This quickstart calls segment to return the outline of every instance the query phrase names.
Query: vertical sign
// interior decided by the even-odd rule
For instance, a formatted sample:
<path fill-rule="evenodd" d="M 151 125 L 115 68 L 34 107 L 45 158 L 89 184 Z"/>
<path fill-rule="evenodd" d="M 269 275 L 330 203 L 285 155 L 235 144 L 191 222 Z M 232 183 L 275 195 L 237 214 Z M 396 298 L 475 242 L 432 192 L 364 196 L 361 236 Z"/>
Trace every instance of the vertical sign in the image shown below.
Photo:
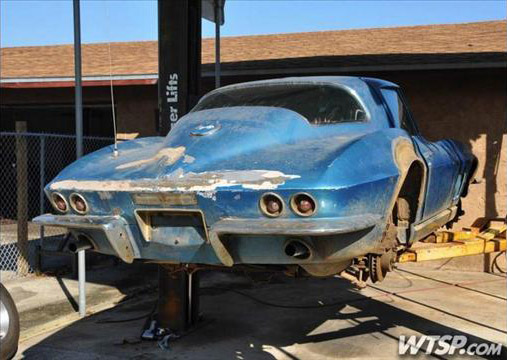
<path fill-rule="evenodd" d="M 158 40 L 159 62 L 159 76 L 158 85 L 159 97 L 158 101 L 159 111 L 159 134 L 165 136 L 171 128 L 195 103 L 199 94 L 199 83 L 201 75 L 200 67 L 201 63 L 201 0 L 176 0 L 166 1 L 158 0 L 158 22 L 159 33 Z"/>

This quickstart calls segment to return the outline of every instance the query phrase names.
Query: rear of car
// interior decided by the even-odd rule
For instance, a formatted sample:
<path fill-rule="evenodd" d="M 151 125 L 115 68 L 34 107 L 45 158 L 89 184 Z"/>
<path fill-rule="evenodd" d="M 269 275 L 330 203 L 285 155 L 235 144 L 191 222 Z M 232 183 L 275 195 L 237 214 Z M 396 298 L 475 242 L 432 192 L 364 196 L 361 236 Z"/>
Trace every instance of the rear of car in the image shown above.
<path fill-rule="evenodd" d="M 387 125 L 386 117 L 378 110 L 367 85 L 361 79 L 349 78 L 333 81 L 317 78 L 297 81 L 289 79 L 231 86 L 216 90 L 203 98 L 192 111 L 181 119 L 166 138 L 141 139 L 121 144 L 117 158 L 108 147 L 81 159 L 66 169 L 45 189 L 54 206 L 56 214 L 48 214 L 35 219 L 42 224 L 68 227 L 80 241 L 101 252 L 118 256 L 129 263 L 137 258 L 177 263 L 232 264 L 304 264 L 308 266 L 323 263 L 338 264 L 336 272 L 347 266 L 352 258 L 373 250 L 384 229 L 386 209 L 391 199 L 398 173 L 392 158 L 390 138 L 381 132 Z M 377 151 L 380 156 L 370 156 Z"/>

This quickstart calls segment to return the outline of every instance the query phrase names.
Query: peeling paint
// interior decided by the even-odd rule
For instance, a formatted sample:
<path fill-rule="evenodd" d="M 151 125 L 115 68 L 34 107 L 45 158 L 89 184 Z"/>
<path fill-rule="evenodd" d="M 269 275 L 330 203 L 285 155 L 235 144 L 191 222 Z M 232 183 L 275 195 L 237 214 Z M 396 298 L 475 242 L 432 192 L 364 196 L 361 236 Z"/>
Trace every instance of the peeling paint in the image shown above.
<path fill-rule="evenodd" d="M 214 201 L 216 201 L 216 192 L 212 191 L 204 191 L 200 192 L 197 192 L 197 196 L 198 195 L 204 198 L 211 199 Z"/>
<path fill-rule="evenodd" d="M 195 173 L 191 172 L 185 173 L 179 168 L 167 176 L 156 179 L 124 180 L 65 180 L 52 183 L 50 187 L 53 190 L 109 191 L 140 191 L 149 192 L 172 191 L 193 191 L 202 192 L 213 191 L 221 187 L 240 186 L 246 189 L 263 190 L 274 189 L 283 184 L 288 180 L 300 178 L 300 175 L 288 175 L 278 171 L 260 170 L 226 170 L 218 172 L 209 172 Z"/>
<path fill-rule="evenodd" d="M 165 158 L 165 162 L 164 164 L 168 166 L 173 164 L 182 157 L 185 151 L 185 147 L 181 146 L 180 147 L 170 148 L 163 148 L 153 156 L 149 158 L 133 161 L 119 165 L 115 168 L 119 170 L 139 166 L 146 164 L 155 162 Z"/>
<path fill-rule="evenodd" d="M 394 140 L 392 146 L 393 156 L 401 174 L 402 173 L 407 170 L 412 162 L 419 159 L 415 152 L 413 143 L 407 139 L 401 137 Z"/>
<path fill-rule="evenodd" d="M 101 200 L 108 200 L 112 199 L 112 194 L 110 192 L 106 191 L 98 191 L 98 195 Z"/>
<path fill-rule="evenodd" d="M 189 155 L 184 155 L 183 162 L 184 163 L 190 164 L 194 162 L 195 160 L 195 158 Z"/>

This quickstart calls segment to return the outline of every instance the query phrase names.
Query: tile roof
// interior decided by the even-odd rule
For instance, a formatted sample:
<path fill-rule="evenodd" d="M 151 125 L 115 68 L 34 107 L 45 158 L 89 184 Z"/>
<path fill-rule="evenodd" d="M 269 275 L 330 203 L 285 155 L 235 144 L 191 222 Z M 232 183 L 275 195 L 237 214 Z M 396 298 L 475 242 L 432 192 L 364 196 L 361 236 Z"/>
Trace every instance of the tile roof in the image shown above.
<path fill-rule="evenodd" d="M 447 62 L 455 63 L 477 61 L 504 61 L 507 50 L 507 21 L 489 21 L 473 23 L 348 30 L 233 37 L 223 37 L 221 56 L 224 71 L 230 70 L 297 67 L 306 66 L 322 67 L 328 65 L 351 66 L 387 64 Z M 0 58 L 0 75 L 2 79 L 15 78 L 27 78 L 70 77 L 74 75 L 73 52 L 72 44 L 58 46 L 43 46 L 2 48 Z M 125 75 L 158 74 L 157 41 L 110 43 L 113 75 Z M 82 51 L 84 76 L 98 76 L 109 75 L 109 46 L 106 42 L 99 44 L 83 44 Z M 202 45 L 202 56 L 203 70 L 211 69 L 214 58 L 214 39 L 204 39 Z"/>

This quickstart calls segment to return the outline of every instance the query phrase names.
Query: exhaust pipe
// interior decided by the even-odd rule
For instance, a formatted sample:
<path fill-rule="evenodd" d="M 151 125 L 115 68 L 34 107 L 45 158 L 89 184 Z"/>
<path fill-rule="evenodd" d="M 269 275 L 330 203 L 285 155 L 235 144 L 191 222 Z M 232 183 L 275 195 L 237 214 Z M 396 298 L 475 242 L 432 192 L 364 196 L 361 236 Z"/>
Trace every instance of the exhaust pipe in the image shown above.
<path fill-rule="evenodd" d="M 71 252 L 76 253 L 82 250 L 87 250 L 93 248 L 93 246 L 91 242 L 87 237 L 83 235 L 78 235 L 77 240 L 70 243 L 69 242 L 68 248 Z"/>
<path fill-rule="evenodd" d="M 304 260 L 309 258 L 311 254 L 309 247 L 305 244 L 299 241 L 291 241 L 286 244 L 284 251 L 287 256 L 299 259 Z"/>

